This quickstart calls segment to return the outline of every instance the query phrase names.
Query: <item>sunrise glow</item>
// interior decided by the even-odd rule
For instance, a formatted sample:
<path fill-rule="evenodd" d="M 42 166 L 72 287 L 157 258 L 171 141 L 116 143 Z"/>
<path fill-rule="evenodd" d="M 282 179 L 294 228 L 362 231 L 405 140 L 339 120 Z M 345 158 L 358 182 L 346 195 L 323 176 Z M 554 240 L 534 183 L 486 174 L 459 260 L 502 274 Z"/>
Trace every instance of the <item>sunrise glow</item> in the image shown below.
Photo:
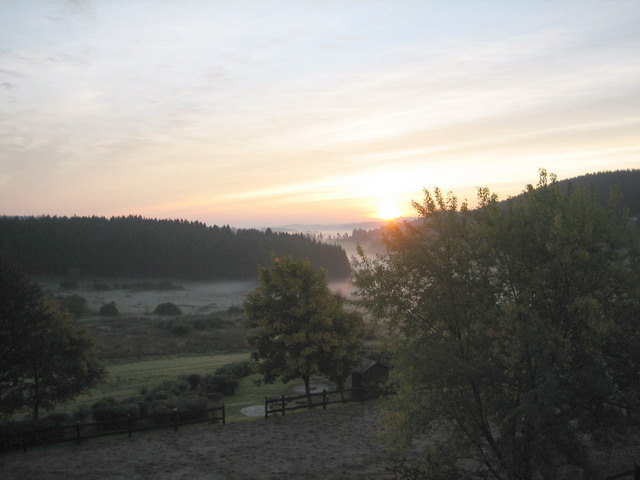
<path fill-rule="evenodd" d="M 640 167 L 640 89 L 640 12 L 635 1 L 598 2 L 589 0 L 504 2 L 395 0 L 327 2 L 115 2 L 108 0 L 73 2 L 30 0 L 0 4 L 2 114 L 0 125 L 0 215 L 140 215 L 157 218 L 182 218 L 214 224 L 260 227 L 294 224 L 353 222 L 413 215 L 411 200 L 421 200 L 423 187 L 450 190 L 473 205 L 476 186 L 488 186 L 502 197 L 518 194 L 542 166 L 562 179 L 591 172 Z"/>
<path fill-rule="evenodd" d="M 395 219 L 401 216 L 401 212 L 398 208 L 391 206 L 384 208 L 378 212 L 378 217 L 381 219 L 386 220 L 390 220 Z"/>

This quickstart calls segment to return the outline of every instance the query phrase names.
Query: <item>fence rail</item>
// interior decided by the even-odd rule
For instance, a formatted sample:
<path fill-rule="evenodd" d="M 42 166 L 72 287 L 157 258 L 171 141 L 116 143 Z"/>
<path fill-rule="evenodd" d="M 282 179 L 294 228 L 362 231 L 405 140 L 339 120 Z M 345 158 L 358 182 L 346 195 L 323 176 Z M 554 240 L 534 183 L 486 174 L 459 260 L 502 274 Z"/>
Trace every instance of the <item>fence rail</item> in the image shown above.
<path fill-rule="evenodd" d="M 192 418 L 194 412 L 181 412 L 174 408 L 170 414 L 164 417 L 150 416 L 133 417 L 129 416 L 103 421 L 45 428 L 37 428 L 13 434 L 3 436 L 0 440 L 0 451 L 20 449 L 26 450 L 31 447 L 66 442 L 74 442 L 79 444 L 84 440 L 106 436 L 127 434 L 130 438 L 133 433 L 157 429 L 170 428 L 177 430 L 179 426 L 200 423 L 226 423 L 226 413 L 225 406 L 203 410 Z M 187 418 L 181 418 L 181 414 L 186 414 Z"/>
<path fill-rule="evenodd" d="M 627 477 L 633 476 L 633 480 L 640 480 L 640 465 L 636 463 L 633 469 L 628 471 L 623 472 L 609 476 L 605 477 L 604 480 L 616 480 L 621 479 Z"/>
<path fill-rule="evenodd" d="M 351 389 L 328 391 L 323 388 L 322 392 L 289 396 L 282 395 L 279 397 L 265 397 L 265 418 L 278 414 L 285 415 L 287 411 L 320 407 L 326 410 L 327 405 L 334 403 L 361 402 L 377 398 L 381 396 L 392 394 L 393 392 L 389 390 L 385 390 L 379 387 L 360 387 Z"/>

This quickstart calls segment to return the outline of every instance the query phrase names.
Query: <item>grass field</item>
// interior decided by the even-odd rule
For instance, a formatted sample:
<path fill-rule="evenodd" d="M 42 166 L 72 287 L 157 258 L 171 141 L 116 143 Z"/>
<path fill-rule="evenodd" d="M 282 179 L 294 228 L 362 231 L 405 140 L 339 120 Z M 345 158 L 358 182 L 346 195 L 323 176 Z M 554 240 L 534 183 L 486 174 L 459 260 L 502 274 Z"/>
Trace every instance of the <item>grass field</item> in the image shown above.
<path fill-rule="evenodd" d="M 240 352 L 238 353 L 223 353 L 212 355 L 204 355 L 186 356 L 137 361 L 111 363 L 105 364 L 109 375 L 107 380 L 93 389 L 89 392 L 78 397 L 72 402 L 66 404 L 55 411 L 72 411 L 81 405 L 92 404 L 104 397 L 111 397 L 120 399 L 137 394 L 144 388 L 151 388 L 167 380 L 175 380 L 179 375 L 200 374 L 211 374 L 220 366 L 249 358 L 249 352 Z"/>
<path fill-rule="evenodd" d="M 73 412 L 83 405 L 90 406 L 102 398 L 107 397 L 122 399 L 139 394 L 143 388 L 151 388 L 167 380 L 174 380 L 181 375 L 198 374 L 212 374 L 218 367 L 230 363 L 248 359 L 250 354 L 246 352 L 212 354 L 210 355 L 185 356 L 139 361 L 133 361 L 110 363 L 106 365 L 109 375 L 107 380 L 89 392 L 78 397 L 73 401 L 59 407 L 54 412 Z M 239 412 L 244 407 L 264 404 L 264 396 L 272 396 L 291 393 L 293 389 L 303 385 L 302 379 L 285 384 L 278 382 L 271 384 L 259 384 L 260 375 L 253 375 L 241 379 L 235 395 L 225 397 L 223 401 L 227 408 L 227 417 L 231 422 L 248 419 Z"/>

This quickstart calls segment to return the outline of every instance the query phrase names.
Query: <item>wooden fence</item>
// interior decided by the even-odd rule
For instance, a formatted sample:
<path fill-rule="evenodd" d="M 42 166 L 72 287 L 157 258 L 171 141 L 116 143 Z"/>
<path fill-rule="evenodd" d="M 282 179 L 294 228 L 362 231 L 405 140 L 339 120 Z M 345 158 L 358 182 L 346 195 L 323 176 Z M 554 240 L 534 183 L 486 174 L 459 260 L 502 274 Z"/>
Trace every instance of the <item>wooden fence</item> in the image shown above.
<path fill-rule="evenodd" d="M 320 392 L 290 396 L 281 395 L 280 397 L 265 397 L 265 418 L 278 414 L 285 415 L 287 411 L 320 407 L 326 410 L 327 405 L 333 403 L 362 402 L 394 393 L 389 390 L 385 390 L 379 387 L 360 387 L 352 389 L 346 389 L 342 391 L 327 391 L 324 389 Z"/>
<path fill-rule="evenodd" d="M 181 412 L 174 408 L 170 414 L 162 417 L 155 416 L 125 417 L 97 422 L 85 423 L 30 430 L 9 435 L 5 435 L 0 438 L 0 451 L 22 449 L 26 451 L 29 447 L 66 442 L 74 442 L 78 444 L 87 439 L 113 435 L 127 434 L 130 438 L 133 433 L 156 429 L 171 428 L 177 430 L 179 426 L 200 423 L 215 423 L 219 422 L 226 423 L 225 405 L 220 407 L 212 408 L 197 412 Z"/>
<path fill-rule="evenodd" d="M 640 465 L 636 463 L 634 466 L 634 469 L 606 477 L 604 480 L 616 480 L 624 478 L 633 476 L 633 480 L 640 480 Z"/>

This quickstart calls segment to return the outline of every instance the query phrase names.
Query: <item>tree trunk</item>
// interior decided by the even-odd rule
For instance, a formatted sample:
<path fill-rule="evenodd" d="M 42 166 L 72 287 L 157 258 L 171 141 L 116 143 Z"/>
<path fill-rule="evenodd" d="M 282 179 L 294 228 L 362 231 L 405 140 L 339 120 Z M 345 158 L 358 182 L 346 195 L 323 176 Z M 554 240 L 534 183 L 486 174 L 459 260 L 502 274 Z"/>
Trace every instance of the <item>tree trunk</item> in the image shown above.
<path fill-rule="evenodd" d="M 310 386 L 310 379 L 309 375 L 303 375 L 302 377 L 304 381 L 305 387 L 305 392 L 307 396 L 308 404 L 310 407 L 312 404 L 312 400 Z"/>
<path fill-rule="evenodd" d="M 39 406 L 40 402 L 39 389 L 39 377 L 37 374 L 34 378 L 33 404 L 33 417 L 34 421 L 39 421 Z"/>

